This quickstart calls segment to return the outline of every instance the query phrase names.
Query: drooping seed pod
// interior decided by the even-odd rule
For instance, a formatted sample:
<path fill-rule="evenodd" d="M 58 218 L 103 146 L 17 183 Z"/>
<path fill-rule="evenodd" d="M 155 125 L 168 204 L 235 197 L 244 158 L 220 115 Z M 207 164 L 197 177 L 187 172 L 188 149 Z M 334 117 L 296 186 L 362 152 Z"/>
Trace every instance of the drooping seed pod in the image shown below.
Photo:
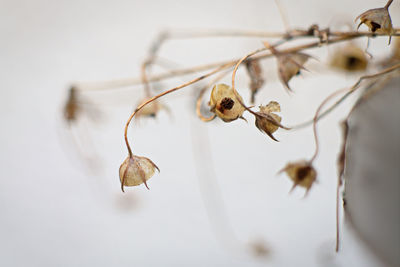
<path fill-rule="evenodd" d="M 124 190 L 124 186 L 136 186 L 140 185 L 144 183 L 147 189 L 149 189 L 147 182 L 154 174 L 156 168 L 159 173 L 159 168 L 149 159 L 145 157 L 141 157 L 133 155 L 131 158 L 129 155 L 121 165 L 119 170 L 119 174 L 121 185 L 122 192 Z"/>
<path fill-rule="evenodd" d="M 66 121 L 70 123 L 76 121 L 81 110 L 81 108 L 78 103 L 78 98 L 77 94 L 78 94 L 76 89 L 73 85 L 69 90 L 68 94 L 68 98 L 66 103 L 64 107 L 64 117 Z"/>
<path fill-rule="evenodd" d="M 277 141 L 273 135 L 271 134 L 273 133 L 279 129 L 279 126 L 275 124 L 268 119 L 264 116 L 256 116 L 255 124 L 258 129 L 266 134 L 271 138 L 276 141 Z M 279 112 L 281 111 L 279 103 L 275 101 L 271 101 L 265 106 L 259 106 L 260 111 L 255 113 L 259 115 L 270 115 L 276 122 L 280 123 L 282 119 L 280 116 L 272 112 Z"/>
<path fill-rule="evenodd" d="M 294 183 L 291 192 L 296 186 L 300 186 L 306 188 L 306 195 L 316 180 L 317 176 L 317 172 L 316 171 L 309 161 L 302 160 L 300 161 L 295 162 L 291 163 L 289 163 L 279 172 L 285 172 L 288 176 Z"/>
<path fill-rule="evenodd" d="M 334 67 L 334 68 L 350 72 L 362 71 L 366 70 L 368 64 L 368 60 L 366 55 L 363 49 L 362 49 L 354 43 L 350 43 L 345 46 L 335 51 L 330 62 L 330 66 Z"/>
<path fill-rule="evenodd" d="M 371 32 L 375 33 L 381 33 L 389 35 L 389 45 L 391 41 L 391 36 L 395 31 L 393 28 L 391 18 L 388 9 L 392 1 L 389 1 L 386 6 L 382 8 L 370 9 L 356 17 L 355 22 L 360 18 L 360 22 L 357 29 L 363 24 L 367 25 Z"/>
<path fill-rule="evenodd" d="M 259 60 L 253 59 L 248 59 L 246 62 L 246 69 L 248 74 L 250 78 L 250 85 L 249 85 L 251 92 L 251 98 L 250 100 L 252 104 L 255 102 L 255 95 L 258 91 L 263 85 L 264 83 L 264 79 L 262 75 L 262 69 Z"/>
<path fill-rule="evenodd" d="M 210 111 L 214 113 L 225 122 L 230 122 L 235 120 L 239 118 L 243 118 L 242 115 L 245 110 L 245 108 L 241 105 L 232 88 L 225 84 L 218 84 L 213 87 L 211 94 L 209 103 Z M 240 95 L 238 95 L 239 99 L 243 102 L 243 100 Z"/>
<path fill-rule="evenodd" d="M 292 77 L 296 75 L 300 74 L 301 69 L 305 69 L 304 65 L 310 57 L 309 55 L 302 53 L 292 53 L 290 54 L 279 54 L 277 55 L 278 67 L 278 71 L 279 77 L 282 83 L 288 91 L 292 91 L 288 84 Z"/>

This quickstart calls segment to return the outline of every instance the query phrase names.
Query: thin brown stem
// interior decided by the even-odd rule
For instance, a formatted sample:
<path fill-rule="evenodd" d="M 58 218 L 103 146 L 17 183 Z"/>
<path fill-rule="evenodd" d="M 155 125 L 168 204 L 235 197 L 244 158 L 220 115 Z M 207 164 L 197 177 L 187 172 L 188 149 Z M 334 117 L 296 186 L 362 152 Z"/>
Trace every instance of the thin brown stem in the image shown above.
<path fill-rule="evenodd" d="M 280 0 L 275 0 L 275 3 L 277 7 L 279 12 L 286 31 L 289 32 L 289 27 L 290 29 L 288 17 L 284 9 Z"/>
<path fill-rule="evenodd" d="M 317 156 L 319 151 L 319 141 L 318 137 L 317 128 L 318 117 L 320 112 L 325 105 L 326 103 L 339 94 L 349 90 L 348 88 L 344 88 L 334 92 L 324 99 L 324 100 L 318 107 L 313 120 L 313 130 L 315 142 L 315 151 L 313 155 L 309 161 L 310 164 L 310 166 Z"/>
<path fill-rule="evenodd" d="M 331 106 L 323 112 L 317 117 L 317 121 L 318 121 L 327 115 L 335 109 L 354 92 L 354 90 L 358 87 L 362 80 L 374 78 L 394 71 L 398 69 L 400 69 L 400 64 L 396 64 L 396 65 L 390 67 L 383 70 L 382 71 L 375 74 L 363 76 L 359 78 L 359 79 L 349 90 L 346 94 L 345 94 L 337 101 Z M 313 119 L 294 125 L 290 127 L 290 128 L 295 130 L 304 128 L 314 123 L 314 116 Z"/>
<path fill-rule="evenodd" d="M 383 7 L 387 9 L 388 9 L 391 4 L 392 4 L 393 0 L 389 0 L 385 6 Z"/>
<path fill-rule="evenodd" d="M 147 100 L 138 106 L 130 116 L 127 121 L 125 126 L 124 137 L 125 141 L 128 151 L 130 157 L 134 156 L 133 155 L 131 147 L 128 140 L 127 133 L 129 125 L 136 113 L 140 111 L 143 107 L 157 99 L 163 96 L 171 93 L 185 87 L 204 79 L 226 68 L 233 66 L 233 63 L 229 63 L 222 65 L 215 69 L 210 72 L 207 73 L 190 81 L 173 88 L 163 92 Z"/>

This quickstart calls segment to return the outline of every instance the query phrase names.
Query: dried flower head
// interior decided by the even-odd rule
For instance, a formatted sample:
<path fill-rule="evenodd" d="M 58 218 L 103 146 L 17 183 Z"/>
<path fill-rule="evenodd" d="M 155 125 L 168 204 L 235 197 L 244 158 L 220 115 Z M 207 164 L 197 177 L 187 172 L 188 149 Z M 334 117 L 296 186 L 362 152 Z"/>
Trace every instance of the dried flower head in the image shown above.
<path fill-rule="evenodd" d="M 81 108 L 78 103 L 78 99 L 77 94 L 78 94 L 76 88 L 72 86 L 69 90 L 68 97 L 67 101 L 64 107 L 64 117 L 66 121 L 70 123 L 76 121 L 81 110 Z"/>
<path fill-rule="evenodd" d="M 368 65 L 368 60 L 366 55 L 363 49 L 362 49 L 354 43 L 350 43 L 345 46 L 339 49 L 334 53 L 330 63 L 331 66 L 338 69 L 347 71 L 351 72 L 356 71 L 365 71 Z"/>
<path fill-rule="evenodd" d="M 360 22 L 357 29 L 363 24 L 367 25 L 370 31 L 374 33 L 378 33 L 389 34 L 389 45 L 391 40 L 391 36 L 395 31 L 392 26 L 392 21 L 388 9 L 393 0 L 389 0 L 385 7 L 381 8 L 372 9 L 368 10 L 357 17 L 355 20 L 356 21 L 360 18 Z"/>
<path fill-rule="evenodd" d="M 278 65 L 278 72 L 280 80 L 288 91 L 292 91 L 288 84 L 292 77 L 300 74 L 301 69 L 305 69 L 304 65 L 310 57 L 309 55 L 302 53 L 292 53 L 290 54 L 285 54 L 277 55 Z"/>
<path fill-rule="evenodd" d="M 315 181 L 316 181 L 317 173 L 316 171 L 309 161 L 302 160 L 297 162 L 289 163 L 280 171 L 282 172 L 284 171 L 294 183 L 292 188 L 291 191 L 298 185 L 302 187 L 306 188 L 306 195 L 310 189 Z"/>
<path fill-rule="evenodd" d="M 274 140 L 277 141 L 272 134 L 273 133 L 278 130 L 279 126 L 270 121 L 272 119 L 268 119 L 264 116 L 256 116 L 255 124 L 256 126 L 260 131 L 265 133 Z M 255 113 L 259 115 L 269 115 L 274 120 L 279 123 L 281 122 L 282 118 L 278 115 L 272 112 L 279 112 L 281 111 L 279 103 L 275 101 L 271 101 L 265 106 L 259 106 L 260 111 Z"/>
<path fill-rule="evenodd" d="M 210 110 L 216 114 L 220 118 L 225 122 L 230 122 L 235 120 L 239 118 L 243 118 L 242 115 L 245 109 L 240 103 L 236 97 L 235 93 L 231 87 L 225 84 L 218 84 L 213 87 L 211 94 L 209 105 L 210 105 Z M 239 95 L 240 101 L 243 101 L 241 97 Z"/>
<path fill-rule="evenodd" d="M 131 158 L 129 155 L 121 165 L 119 171 L 119 175 L 121 183 L 121 188 L 124 192 L 124 186 L 137 186 L 144 183 L 147 189 L 149 189 L 147 182 L 154 174 L 156 168 L 159 172 L 159 168 L 149 159 L 145 157 L 141 157 L 133 155 Z"/>
<path fill-rule="evenodd" d="M 255 103 L 255 95 L 259 89 L 263 86 L 264 82 L 264 79 L 262 75 L 262 69 L 259 60 L 255 59 L 249 59 L 247 60 L 246 61 L 246 66 L 247 72 L 250 78 L 251 101 L 251 103 Z"/>

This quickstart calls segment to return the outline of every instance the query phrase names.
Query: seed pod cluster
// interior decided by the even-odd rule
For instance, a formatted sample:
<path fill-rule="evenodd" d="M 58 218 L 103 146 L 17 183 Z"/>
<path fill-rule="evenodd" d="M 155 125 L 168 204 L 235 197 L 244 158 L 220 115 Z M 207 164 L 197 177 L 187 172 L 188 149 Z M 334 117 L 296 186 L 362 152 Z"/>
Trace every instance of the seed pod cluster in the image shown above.
<path fill-rule="evenodd" d="M 281 172 L 285 172 L 288 176 L 294 183 L 292 189 L 291 188 L 292 191 L 295 187 L 300 186 L 306 188 L 306 195 L 310 189 L 315 181 L 316 181 L 317 176 L 317 172 L 316 171 L 309 161 L 302 160 L 297 162 L 289 163 L 283 168 Z"/>
<path fill-rule="evenodd" d="M 211 94 L 209 103 L 210 111 L 214 113 L 225 122 L 230 122 L 242 117 L 242 115 L 245 110 L 245 108 L 241 105 L 236 96 L 235 93 L 231 87 L 225 84 L 218 84 L 213 87 Z M 238 95 L 239 99 L 243 102 L 243 100 L 240 95 Z"/>
<path fill-rule="evenodd" d="M 121 188 L 124 192 L 124 186 L 136 186 L 140 185 L 144 183 L 147 189 L 149 189 L 147 185 L 147 181 L 153 176 L 156 169 L 159 171 L 159 168 L 149 159 L 145 157 L 141 157 L 133 155 L 130 158 L 129 155 L 121 165 L 119 171 L 119 175 L 121 183 Z"/>
<path fill-rule="evenodd" d="M 272 120 L 272 119 L 277 122 L 280 123 L 282 119 L 280 116 L 272 112 L 279 112 L 281 111 L 279 103 L 275 101 L 270 101 L 267 105 L 263 106 L 259 106 L 259 112 L 255 113 L 261 116 L 256 116 L 255 124 L 258 129 L 262 132 L 265 133 L 274 140 L 277 141 L 273 135 L 271 134 L 273 133 L 279 129 L 279 126 L 270 121 Z M 271 119 L 268 119 L 267 116 L 271 117 Z"/>
<path fill-rule="evenodd" d="M 352 43 L 350 43 L 345 46 L 339 49 L 334 53 L 332 58 L 330 62 L 330 66 L 334 67 L 334 68 L 350 72 L 362 71 L 366 70 L 368 64 L 368 60 L 366 55 L 363 49 Z"/>

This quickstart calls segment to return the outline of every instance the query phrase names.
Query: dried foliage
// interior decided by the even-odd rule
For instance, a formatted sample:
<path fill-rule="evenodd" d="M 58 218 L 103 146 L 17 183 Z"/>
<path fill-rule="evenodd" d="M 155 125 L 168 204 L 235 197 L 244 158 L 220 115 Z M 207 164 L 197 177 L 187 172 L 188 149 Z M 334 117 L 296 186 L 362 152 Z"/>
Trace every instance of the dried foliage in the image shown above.
<path fill-rule="evenodd" d="M 282 118 L 275 113 L 281 112 L 279 102 L 271 101 L 266 106 L 260 105 L 258 111 L 253 110 L 254 106 L 247 106 L 244 100 L 235 87 L 236 74 L 239 67 L 244 66 L 250 79 L 249 89 L 251 93 L 250 100 L 252 104 L 257 101 L 256 94 L 264 87 L 266 73 L 261 67 L 261 61 L 274 57 L 277 61 L 278 78 L 287 91 L 293 92 L 288 83 L 303 70 L 311 56 L 303 51 L 342 42 L 347 44 L 335 51 L 329 66 L 341 70 L 345 73 L 360 72 L 365 72 L 368 66 L 372 64 L 364 51 L 353 42 L 354 38 L 384 36 L 389 37 L 389 45 L 392 36 L 400 36 L 399 31 L 393 28 L 389 10 L 392 0 L 389 0 L 383 8 L 370 9 L 357 17 L 360 21 L 358 27 L 364 24 L 369 28 L 369 32 L 348 31 L 344 32 L 333 31 L 329 28 L 321 29 L 316 23 L 305 29 L 288 29 L 283 33 L 268 33 L 235 31 L 199 33 L 197 36 L 225 36 L 271 38 L 278 38 L 277 42 L 272 45 L 267 41 L 263 40 L 264 46 L 237 59 L 180 69 L 176 69 L 152 76 L 146 73 L 146 68 L 154 63 L 157 58 L 157 52 L 163 43 L 175 34 L 163 34 L 152 47 L 149 56 L 142 65 L 142 73 L 139 79 L 128 80 L 124 83 L 120 81 L 116 83 L 115 87 L 137 84 L 143 84 L 146 97 L 131 114 L 126 122 L 124 135 L 128 156 L 120 167 L 119 174 L 122 192 L 125 186 L 136 186 L 144 183 L 147 188 L 147 180 L 153 176 L 157 167 L 150 159 L 134 155 L 127 136 L 128 127 L 134 117 L 155 117 L 163 107 L 158 101 L 159 98 L 216 75 L 215 79 L 205 87 L 196 87 L 201 89 L 196 102 L 196 111 L 199 118 L 203 121 L 210 121 L 217 117 L 226 122 L 231 122 L 243 117 L 244 112 L 255 117 L 255 126 L 262 132 L 277 142 L 273 135 L 280 127 L 287 130 L 291 129 L 281 124 Z M 282 170 L 293 182 L 292 190 L 298 186 L 305 188 L 307 194 L 317 179 L 317 172 L 313 164 L 319 152 L 319 141 L 317 131 L 317 125 L 319 120 L 336 108 L 350 95 L 363 85 L 364 80 L 375 80 L 389 73 L 399 72 L 400 66 L 400 41 L 398 37 L 391 56 L 375 68 L 383 68 L 373 74 L 361 76 L 357 82 L 348 88 L 342 89 L 326 97 L 319 106 L 312 119 L 292 128 L 296 129 L 312 125 L 315 141 L 315 151 L 311 159 L 288 163 Z M 173 88 L 157 94 L 152 94 L 150 83 L 173 77 L 202 72 L 202 75 Z M 78 85 L 70 89 L 69 96 L 64 109 L 64 117 L 66 121 L 71 122 L 75 121 L 81 111 L 77 98 L 78 91 L 94 87 Z M 213 115 L 208 117 L 202 115 L 201 110 L 202 99 L 206 91 L 212 88 L 208 104 Z M 343 163 L 345 155 L 343 146 L 338 163 L 339 174 L 338 189 L 342 184 L 342 175 L 345 167 Z M 220 82 L 224 75 L 232 72 L 232 86 Z M 311 42 L 289 46 L 292 40 L 311 38 Z M 340 99 L 327 109 L 323 111 L 326 103 L 339 95 L 343 95 Z M 267 250 L 260 246 L 254 250 L 266 255 Z M 114 83 L 110 82 L 98 88 L 112 88 Z M 196 36 L 192 31 L 187 36 Z M 280 48 L 281 44 L 286 44 L 285 48 Z M 178 34 L 178 38 L 183 36 Z"/>

